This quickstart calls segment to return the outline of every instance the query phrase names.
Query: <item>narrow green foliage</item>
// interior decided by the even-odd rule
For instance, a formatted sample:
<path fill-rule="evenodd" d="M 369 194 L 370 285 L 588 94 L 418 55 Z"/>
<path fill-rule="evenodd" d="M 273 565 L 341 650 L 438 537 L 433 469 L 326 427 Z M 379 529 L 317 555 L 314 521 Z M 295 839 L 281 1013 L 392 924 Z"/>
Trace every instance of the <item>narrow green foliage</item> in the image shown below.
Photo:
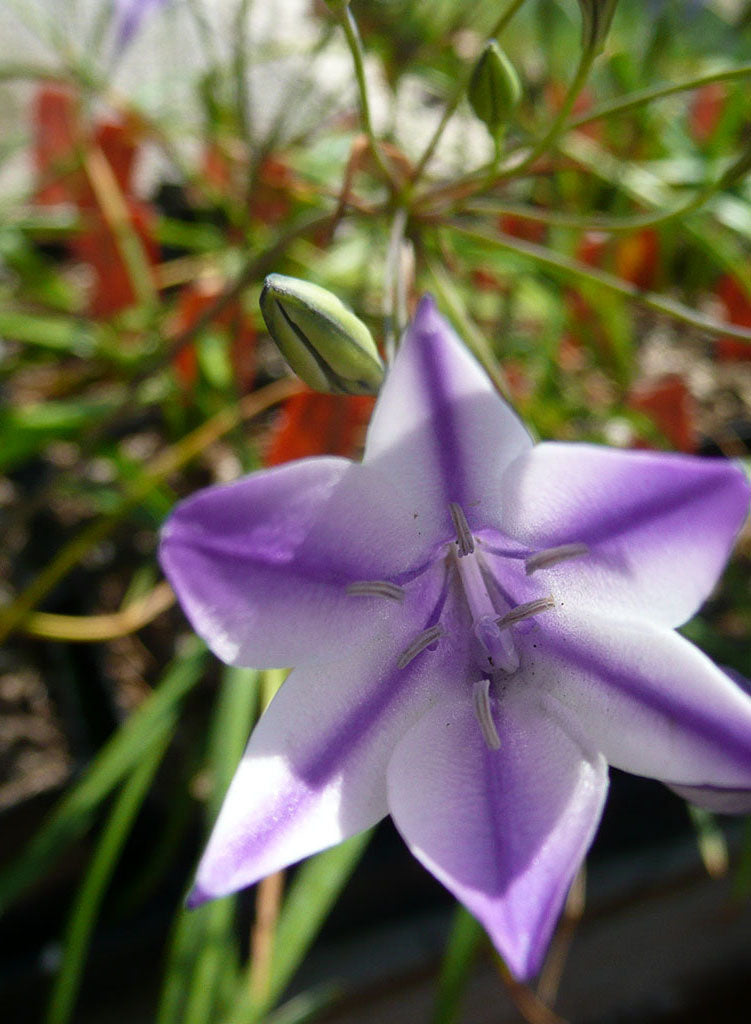
<path fill-rule="evenodd" d="M 225 990 L 234 988 L 238 967 L 238 952 L 234 933 L 235 897 L 227 897 L 204 905 L 194 910 L 179 909 L 174 928 L 157 1022 L 161 1024 L 200 1024 L 213 1019 Z M 208 743 L 207 766 L 211 787 L 206 809 L 207 831 L 213 825 L 242 752 L 258 706 L 259 672 L 229 667 L 224 670 Z"/>
<path fill-rule="evenodd" d="M 373 832 L 369 830 L 309 859 L 298 871 L 284 901 L 276 930 L 270 982 L 266 998 L 260 1003 L 252 1001 L 248 995 L 247 979 L 242 978 L 233 1011 L 227 1017 L 226 1024 L 253 1024 L 266 1019 L 266 1015 L 278 1000 L 295 973 L 363 854 Z"/>
<path fill-rule="evenodd" d="M 82 979 L 92 934 L 101 903 L 130 831 L 170 740 L 168 733 L 156 737 L 148 750 L 135 766 L 130 776 L 124 784 L 98 841 L 86 875 L 75 899 L 64 937 L 62 963 L 56 976 L 48 1009 L 47 1024 L 66 1024 L 71 1020 Z"/>
<path fill-rule="evenodd" d="M 151 696 L 136 710 L 114 736 L 101 749 L 81 779 L 66 794 L 20 856 L 0 874 L 0 911 L 17 898 L 47 870 L 66 847 L 85 831 L 99 805 L 142 759 L 157 741 L 171 734 L 176 723 L 181 701 L 199 679 L 203 670 L 206 652 L 202 643 L 194 639 L 186 653 L 172 663 Z"/>
<path fill-rule="evenodd" d="M 485 934 L 483 928 L 465 908 L 459 905 L 455 911 L 451 930 L 447 943 L 438 983 L 435 1007 L 432 1020 L 434 1024 L 452 1024 L 459 1019 L 462 999 L 470 978 L 472 968 Z"/>

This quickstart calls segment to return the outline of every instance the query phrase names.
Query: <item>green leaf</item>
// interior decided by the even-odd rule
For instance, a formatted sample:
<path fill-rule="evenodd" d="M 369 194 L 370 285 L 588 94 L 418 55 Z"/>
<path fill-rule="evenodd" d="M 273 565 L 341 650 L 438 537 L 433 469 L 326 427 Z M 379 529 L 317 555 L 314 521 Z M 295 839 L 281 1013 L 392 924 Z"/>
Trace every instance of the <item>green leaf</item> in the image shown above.
<path fill-rule="evenodd" d="M 452 1024 L 459 1019 L 462 998 L 469 980 L 472 967 L 485 933 L 481 925 L 464 907 L 459 905 L 456 909 L 439 978 L 435 1009 L 433 1016 L 433 1024 Z"/>
<path fill-rule="evenodd" d="M 157 1024 L 203 1024 L 212 1019 L 224 990 L 235 985 L 238 966 L 238 951 L 234 935 L 235 897 L 227 897 L 204 905 L 194 910 L 181 909 L 176 918 L 157 1020 Z M 230 782 L 242 754 L 258 704 L 260 675 L 257 671 L 230 667 L 224 671 L 209 738 L 207 765 L 212 785 L 207 807 L 207 830 L 213 825 Z M 229 974 L 231 985 L 226 985 Z"/>
<path fill-rule="evenodd" d="M 0 913 L 57 861 L 64 849 L 86 830 L 96 809 L 111 792 L 134 768 L 161 737 L 171 734 L 176 722 L 180 703 L 202 674 L 207 652 L 202 643 L 192 637 L 188 650 L 170 665 L 155 690 L 101 749 L 82 777 L 65 795 L 19 857 L 0 873 Z"/>
<path fill-rule="evenodd" d="M 47 1024 L 66 1024 L 71 1019 L 81 982 L 92 933 L 103 897 L 130 831 L 153 778 L 170 741 L 170 734 L 156 737 L 150 748 L 134 768 L 130 778 L 125 782 L 99 839 L 85 877 L 75 899 L 64 937 L 62 962 L 55 979 L 47 1014 Z"/>
<path fill-rule="evenodd" d="M 5 309 L 0 311 L 0 336 L 6 339 L 35 346 L 55 352 L 72 354 L 87 359 L 96 352 L 95 331 L 90 323 L 68 317 L 34 314 Z"/>

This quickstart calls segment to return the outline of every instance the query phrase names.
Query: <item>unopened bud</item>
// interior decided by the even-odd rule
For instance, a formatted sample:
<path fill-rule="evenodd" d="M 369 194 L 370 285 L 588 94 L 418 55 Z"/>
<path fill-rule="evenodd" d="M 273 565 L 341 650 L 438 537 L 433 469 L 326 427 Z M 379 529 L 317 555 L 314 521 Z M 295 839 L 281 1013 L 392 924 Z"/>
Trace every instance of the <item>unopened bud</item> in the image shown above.
<path fill-rule="evenodd" d="M 521 97 L 521 86 L 515 69 L 506 55 L 495 41 L 490 41 L 486 46 L 476 64 L 468 86 L 468 98 L 477 117 L 484 122 L 491 134 L 495 137 L 507 124 Z"/>
<path fill-rule="evenodd" d="M 289 364 L 298 376 L 313 389 L 324 392 L 356 394 L 373 394 L 377 392 L 383 379 L 384 368 L 373 339 L 366 325 L 333 294 L 320 286 L 298 279 L 273 273 L 266 278 L 260 298 L 261 311 L 270 334 Z"/>
<path fill-rule="evenodd" d="M 603 47 L 612 22 L 618 0 L 579 0 L 582 17 L 582 47 L 585 52 L 599 53 Z"/>

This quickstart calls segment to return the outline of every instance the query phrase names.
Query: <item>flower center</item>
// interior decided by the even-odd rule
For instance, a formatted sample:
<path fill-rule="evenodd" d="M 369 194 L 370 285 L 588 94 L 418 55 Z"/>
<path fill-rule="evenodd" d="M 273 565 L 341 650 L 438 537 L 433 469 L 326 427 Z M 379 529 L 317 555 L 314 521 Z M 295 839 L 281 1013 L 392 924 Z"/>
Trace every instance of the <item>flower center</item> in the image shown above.
<path fill-rule="evenodd" d="M 508 568 L 511 590 L 519 593 L 517 585 L 539 571 L 588 554 L 587 546 L 580 543 L 570 543 L 535 551 L 521 549 L 511 541 L 488 539 L 484 533 L 473 536 L 462 507 L 452 502 L 448 509 L 457 539 L 442 549 L 446 575 L 442 594 L 435 609 L 428 617 L 425 627 L 396 658 L 396 668 L 402 670 L 424 652 L 435 650 L 448 634 L 440 620 L 444 604 L 452 583 L 457 584 L 469 613 L 472 640 L 470 644 L 476 677 L 472 682 L 471 697 L 475 714 L 486 745 L 495 751 L 501 747 L 494 716 L 494 707 L 503 690 L 504 680 L 518 672 L 521 662 L 513 627 L 555 607 L 555 600 L 549 595 L 518 603 L 505 587 L 507 570 L 496 565 L 499 559 Z M 427 564 L 396 582 L 388 580 L 369 580 L 350 583 L 346 591 L 353 596 L 382 598 L 399 603 L 405 601 L 405 587 L 433 563 Z M 529 592 L 529 583 L 520 589 Z"/>

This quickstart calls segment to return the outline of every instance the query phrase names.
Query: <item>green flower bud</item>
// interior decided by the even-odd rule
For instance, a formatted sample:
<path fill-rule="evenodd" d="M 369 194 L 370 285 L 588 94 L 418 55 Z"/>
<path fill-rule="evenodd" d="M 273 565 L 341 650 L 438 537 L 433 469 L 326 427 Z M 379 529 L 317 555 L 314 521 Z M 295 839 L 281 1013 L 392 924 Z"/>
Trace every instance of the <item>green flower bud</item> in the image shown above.
<path fill-rule="evenodd" d="M 475 113 L 495 138 L 508 122 L 521 97 L 521 86 L 515 69 L 506 55 L 497 43 L 491 40 L 486 46 L 476 64 L 471 76 L 468 88 L 468 98 Z"/>
<path fill-rule="evenodd" d="M 304 382 L 317 391 L 354 394 L 372 394 L 377 392 L 383 379 L 384 368 L 373 339 L 366 325 L 334 295 L 324 288 L 302 280 L 272 273 L 265 280 L 260 299 L 261 311 L 270 334 L 291 367 Z"/>
<path fill-rule="evenodd" d="M 612 22 L 618 0 L 579 0 L 582 17 L 582 48 L 587 52 L 599 53 L 603 47 Z"/>

